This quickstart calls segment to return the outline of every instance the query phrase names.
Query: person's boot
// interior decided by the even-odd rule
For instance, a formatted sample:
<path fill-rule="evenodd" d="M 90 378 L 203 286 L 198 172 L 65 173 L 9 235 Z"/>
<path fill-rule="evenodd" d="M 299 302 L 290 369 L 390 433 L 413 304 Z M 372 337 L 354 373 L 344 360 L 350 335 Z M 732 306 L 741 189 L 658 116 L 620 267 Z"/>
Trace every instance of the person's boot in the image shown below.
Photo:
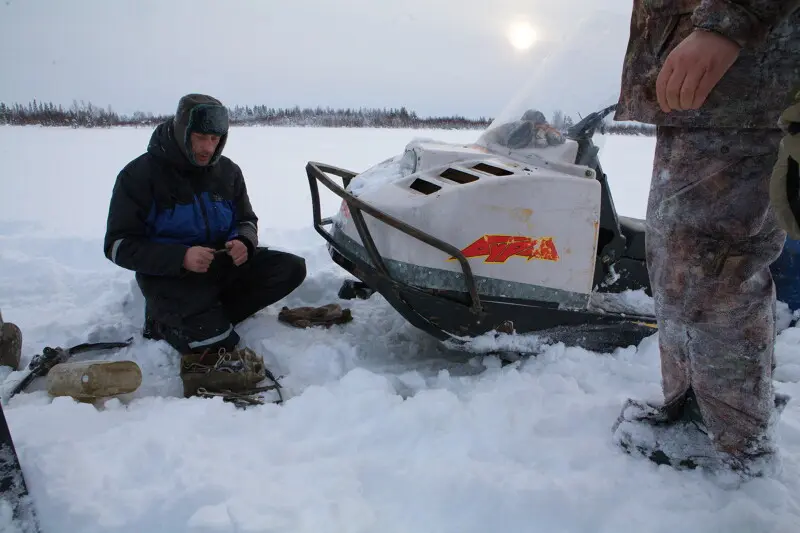
<path fill-rule="evenodd" d="M 20 361 L 21 359 L 22 333 L 20 329 L 16 324 L 8 322 L 4 322 L 0 312 L 0 366 L 7 366 L 14 370 L 19 370 Z"/>
<path fill-rule="evenodd" d="M 763 446 L 739 457 L 732 457 L 718 452 L 713 445 L 702 417 L 694 392 L 690 389 L 684 398 L 666 406 L 655 406 L 629 399 L 613 427 L 613 441 L 627 453 L 644 457 L 659 465 L 668 465 L 679 470 L 700 468 L 715 471 L 727 468 L 746 478 L 761 475 L 770 467 L 776 453 L 766 440 Z M 790 399 L 786 394 L 775 394 L 774 405 L 777 415 L 781 413 Z"/>
<path fill-rule="evenodd" d="M 336 324 L 343 324 L 352 321 L 352 315 L 350 309 L 343 309 L 337 304 L 333 303 L 324 306 L 316 307 L 301 307 L 293 308 L 283 307 L 279 313 L 278 319 L 295 327 L 304 328 L 320 325 L 326 327 L 330 327 Z"/>
<path fill-rule="evenodd" d="M 628 399 L 613 427 L 613 441 L 627 453 L 644 457 L 659 465 L 668 465 L 680 470 L 702 467 L 718 467 L 719 458 L 708 435 L 693 393 L 691 389 L 685 398 L 668 406 L 657 406 Z"/>
<path fill-rule="evenodd" d="M 248 348 L 237 348 L 229 352 L 223 348 L 216 352 L 208 351 L 201 353 L 188 353 L 181 356 L 180 376 L 183 382 L 184 396 L 189 397 L 207 392 L 212 393 L 228 392 L 233 393 L 249 391 L 257 387 L 267 376 L 263 358 Z"/>

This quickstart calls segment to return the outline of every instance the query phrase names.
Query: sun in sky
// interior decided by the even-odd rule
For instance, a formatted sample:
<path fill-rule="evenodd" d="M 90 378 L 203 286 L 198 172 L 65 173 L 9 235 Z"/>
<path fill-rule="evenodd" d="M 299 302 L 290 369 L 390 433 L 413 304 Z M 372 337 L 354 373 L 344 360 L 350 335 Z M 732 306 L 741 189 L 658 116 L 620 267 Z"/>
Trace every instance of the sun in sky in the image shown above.
<path fill-rule="evenodd" d="M 507 31 L 507 37 L 510 43 L 515 49 L 523 51 L 528 49 L 534 45 L 537 37 L 536 31 L 530 23 L 526 21 L 516 21 L 511 24 Z"/>

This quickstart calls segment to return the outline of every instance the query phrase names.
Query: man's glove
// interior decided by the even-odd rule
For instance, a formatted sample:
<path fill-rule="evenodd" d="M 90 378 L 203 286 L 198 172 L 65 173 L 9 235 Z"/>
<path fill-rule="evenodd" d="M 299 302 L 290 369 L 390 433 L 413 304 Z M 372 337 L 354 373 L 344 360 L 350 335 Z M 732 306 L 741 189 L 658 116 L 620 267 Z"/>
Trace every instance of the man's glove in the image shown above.
<path fill-rule="evenodd" d="M 780 227 L 786 231 L 789 237 L 794 240 L 800 240 L 800 173 L 797 168 L 800 161 L 800 88 L 793 94 L 793 102 L 780 116 L 780 126 L 786 133 L 780 144 L 777 160 L 774 166 L 770 182 L 770 199 L 777 216 Z"/>
<path fill-rule="evenodd" d="M 306 328 L 314 326 L 323 326 L 327 328 L 337 324 L 344 324 L 353 321 L 351 310 L 347 308 L 343 309 L 340 305 L 333 303 L 318 307 L 313 307 L 307 306 L 303 307 L 291 308 L 284 306 L 279 313 L 278 317 L 279 321 L 286 323 L 299 328 Z"/>

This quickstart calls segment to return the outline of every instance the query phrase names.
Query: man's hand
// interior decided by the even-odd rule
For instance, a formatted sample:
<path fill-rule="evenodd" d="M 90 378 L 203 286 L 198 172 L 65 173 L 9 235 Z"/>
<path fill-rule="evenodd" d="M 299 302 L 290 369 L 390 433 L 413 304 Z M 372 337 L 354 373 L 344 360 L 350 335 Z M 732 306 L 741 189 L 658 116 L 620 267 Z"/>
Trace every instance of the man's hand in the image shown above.
<path fill-rule="evenodd" d="M 248 251 L 246 245 L 242 241 L 235 239 L 226 243 L 226 248 L 228 249 L 228 253 L 232 258 L 233 262 L 237 267 L 246 261 L 248 257 Z"/>
<path fill-rule="evenodd" d="M 208 271 L 210 265 L 214 258 L 214 251 L 213 249 L 201 246 L 195 246 L 188 249 L 185 254 L 183 262 L 183 265 L 187 270 L 198 273 L 204 273 Z"/>
<path fill-rule="evenodd" d="M 737 59 L 740 51 L 739 45 L 726 37 L 712 32 L 698 30 L 687 36 L 668 56 L 660 72 L 656 82 L 657 98 L 661 109 L 666 113 L 675 110 L 697 109 L 701 107 L 712 90 Z"/>

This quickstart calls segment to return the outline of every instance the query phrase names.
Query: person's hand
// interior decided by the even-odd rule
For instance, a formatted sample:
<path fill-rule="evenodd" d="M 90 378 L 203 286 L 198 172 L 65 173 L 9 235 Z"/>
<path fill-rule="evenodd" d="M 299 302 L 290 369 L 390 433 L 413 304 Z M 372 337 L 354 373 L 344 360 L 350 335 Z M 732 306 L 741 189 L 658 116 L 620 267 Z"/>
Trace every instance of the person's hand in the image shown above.
<path fill-rule="evenodd" d="M 712 90 L 737 59 L 740 51 L 739 44 L 721 35 L 711 32 L 698 30 L 689 35 L 669 54 L 660 72 L 656 82 L 657 99 L 662 110 L 666 113 L 676 110 L 693 110 L 701 107 Z"/>
<path fill-rule="evenodd" d="M 228 253 L 231 257 L 235 265 L 238 266 L 245 262 L 248 257 L 248 251 L 246 245 L 242 241 L 235 239 L 236 240 L 228 241 L 225 246 L 228 250 Z"/>
<path fill-rule="evenodd" d="M 204 273 L 208 271 L 210 265 L 214 258 L 214 251 L 213 249 L 201 246 L 195 246 L 190 248 L 186 251 L 183 262 L 183 265 L 187 270 L 198 273 Z"/>

